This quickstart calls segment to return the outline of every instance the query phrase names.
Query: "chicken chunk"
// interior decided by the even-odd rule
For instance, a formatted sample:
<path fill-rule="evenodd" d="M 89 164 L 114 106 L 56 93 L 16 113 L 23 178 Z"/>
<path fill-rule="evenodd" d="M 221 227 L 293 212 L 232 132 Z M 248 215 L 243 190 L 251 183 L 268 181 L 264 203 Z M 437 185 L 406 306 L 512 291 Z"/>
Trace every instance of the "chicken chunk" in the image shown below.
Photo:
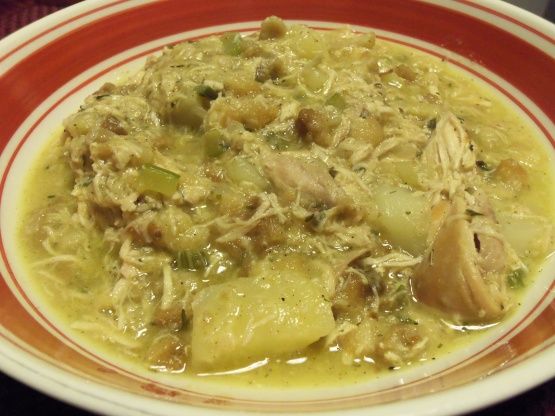
<path fill-rule="evenodd" d="M 436 234 L 424 260 L 416 269 L 411 283 L 415 297 L 421 302 L 466 321 L 481 322 L 494 320 L 502 316 L 508 308 L 509 299 L 506 293 L 505 275 L 508 269 L 508 260 L 504 243 L 496 233 L 496 224 L 491 211 L 484 200 L 471 205 L 461 196 L 456 196 L 451 204 L 450 208 Z"/>
<path fill-rule="evenodd" d="M 329 208 L 340 205 L 344 205 L 349 203 L 349 198 L 345 193 L 342 188 L 337 185 L 329 172 L 327 167 L 322 161 L 316 160 L 306 160 L 283 154 L 274 154 L 269 152 L 264 155 L 264 169 L 282 199 L 291 202 L 295 200 L 299 191 L 301 195 L 301 204 L 309 206 L 320 206 L 324 208 Z"/>

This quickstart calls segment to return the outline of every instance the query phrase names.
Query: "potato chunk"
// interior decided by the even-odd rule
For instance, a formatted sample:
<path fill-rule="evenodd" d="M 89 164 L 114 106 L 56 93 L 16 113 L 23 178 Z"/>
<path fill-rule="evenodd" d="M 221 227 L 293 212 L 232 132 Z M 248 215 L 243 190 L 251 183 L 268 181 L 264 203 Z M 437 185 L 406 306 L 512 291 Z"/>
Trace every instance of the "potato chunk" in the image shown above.
<path fill-rule="evenodd" d="M 293 352 L 306 347 L 332 331 L 335 325 L 330 302 L 326 300 L 322 289 L 310 280 L 294 274 L 273 276 L 260 276 L 252 278 L 244 278 L 208 287 L 199 293 L 193 303 L 192 358 L 193 365 L 199 369 L 222 368 L 231 368 L 248 364 L 267 357 Z"/>
<path fill-rule="evenodd" d="M 248 97 L 241 97 L 237 98 L 227 97 L 218 99 L 212 105 L 205 120 L 205 131 L 212 128 L 227 127 L 234 122 L 238 122 L 243 124 L 244 128 L 250 131 L 253 131 L 261 129 L 271 122 L 278 116 L 279 108 L 275 102 L 261 96 L 254 98 Z"/>
<path fill-rule="evenodd" d="M 379 229 L 390 242 L 416 255 L 422 254 L 425 249 L 427 232 L 430 220 L 430 204 L 425 194 L 414 192 L 406 188 L 384 185 L 377 186 L 374 193 L 374 201 L 380 214 L 376 220 L 376 224 Z"/>
<path fill-rule="evenodd" d="M 157 246 L 164 247 L 174 252 L 190 250 L 197 250 L 205 246 L 210 233 L 206 227 L 195 225 L 189 215 L 178 208 L 173 206 L 170 206 L 165 209 L 157 213 L 152 222 L 148 225 L 147 230 L 153 244 Z"/>
<path fill-rule="evenodd" d="M 376 146 L 382 142 L 384 138 L 384 133 L 383 128 L 378 119 L 372 116 L 365 117 L 367 118 L 359 117 L 355 118 L 351 120 L 350 135 L 358 140 L 368 143 L 370 143 L 375 146 Z"/>
<path fill-rule="evenodd" d="M 514 212 L 506 212 L 499 215 L 500 230 L 516 253 L 520 256 L 524 257 L 547 251 L 553 238 L 553 226 L 545 219 L 541 217 L 524 213 Z"/>

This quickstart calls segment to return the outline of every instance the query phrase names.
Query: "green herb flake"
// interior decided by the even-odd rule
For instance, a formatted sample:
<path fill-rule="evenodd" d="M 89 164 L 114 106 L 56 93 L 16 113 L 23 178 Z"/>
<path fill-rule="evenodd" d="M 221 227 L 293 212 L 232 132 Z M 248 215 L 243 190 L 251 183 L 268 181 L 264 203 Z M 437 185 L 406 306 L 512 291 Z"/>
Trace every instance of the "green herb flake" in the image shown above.
<path fill-rule="evenodd" d="M 488 171 L 492 170 L 486 162 L 482 160 L 477 160 L 476 162 L 476 166 L 480 169 L 484 171 Z"/>
<path fill-rule="evenodd" d="M 209 100 L 214 100 L 218 98 L 218 91 L 207 85 L 202 84 L 195 87 L 195 92 L 196 90 L 197 94 Z"/>
<path fill-rule="evenodd" d="M 242 37 L 239 33 L 234 33 L 233 32 L 224 34 L 220 37 L 221 43 L 222 41 L 223 50 L 225 54 L 233 56 L 237 56 L 241 54 L 245 48 L 245 43 Z"/>
<path fill-rule="evenodd" d="M 515 289 L 521 288 L 524 287 L 524 279 L 526 274 L 524 270 L 522 269 L 518 269 L 511 271 L 507 276 L 507 283 L 510 288 Z"/>
<path fill-rule="evenodd" d="M 419 325 L 419 323 L 415 320 L 409 317 L 400 317 L 398 318 L 400 323 L 412 325 Z"/>

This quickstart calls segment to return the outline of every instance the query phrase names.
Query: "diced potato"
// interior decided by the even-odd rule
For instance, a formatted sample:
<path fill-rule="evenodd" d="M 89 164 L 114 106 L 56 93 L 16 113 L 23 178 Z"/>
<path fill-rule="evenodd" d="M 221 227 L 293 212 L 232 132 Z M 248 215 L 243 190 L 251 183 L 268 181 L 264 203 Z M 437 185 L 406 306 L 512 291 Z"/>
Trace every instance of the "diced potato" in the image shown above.
<path fill-rule="evenodd" d="M 85 135 L 97 124 L 99 117 L 97 114 L 89 111 L 84 111 L 82 112 L 78 112 L 71 116 L 64 122 L 64 126 L 65 130 L 69 133 L 71 137 L 77 137 L 80 135 Z"/>
<path fill-rule="evenodd" d="M 167 148 L 168 153 L 174 154 L 177 162 L 184 163 L 199 165 L 205 160 L 205 155 L 206 153 L 203 145 L 199 142 L 198 138 L 191 138 L 184 135 L 179 136 L 171 136 L 167 138 L 168 143 Z M 188 183 L 194 181 L 193 178 L 188 178 L 186 176 L 186 172 L 182 173 L 180 183 L 188 179 Z"/>
<path fill-rule="evenodd" d="M 548 221 L 540 217 L 532 216 L 526 216 L 502 213 L 497 216 L 501 229 L 502 234 L 504 235 L 511 246 L 519 256 L 526 257 L 532 255 L 541 253 L 548 249 L 553 237 L 553 230 Z"/>
<path fill-rule="evenodd" d="M 376 36 L 374 32 L 367 32 L 369 33 L 360 34 L 356 39 L 356 44 L 363 47 L 370 49 L 374 48 Z"/>
<path fill-rule="evenodd" d="M 353 137 L 362 141 L 369 142 L 375 146 L 379 144 L 384 139 L 384 135 L 383 128 L 380 123 L 374 116 L 369 116 L 365 118 L 360 117 L 354 118 L 351 123 L 350 134 Z"/>
<path fill-rule="evenodd" d="M 416 255 L 421 254 L 425 250 L 428 227 L 430 220 L 430 205 L 427 197 L 423 194 L 416 193 L 404 188 L 387 185 L 380 185 L 375 190 L 373 196 L 379 212 L 382 214 L 376 218 L 377 225 L 384 234 L 385 238 L 389 240 L 392 244 L 397 245 L 411 253 Z"/>
<path fill-rule="evenodd" d="M 224 88 L 226 92 L 231 93 L 237 96 L 255 95 L 261 93 L 261 87 L 259 83 L 254 79 L 252 79 L 252 75 L 243 73 L 236 73 L 231 76 L 226 77 L 224 81 Z"/>
<path fill-rule="evenodd" d="M 297 253 L 288 253 L 283 255 L 272 255 L 271 259 L 267 259 L 264 261 L 260 261 L 254 264 L 251 270 L 251 276 L 262 276 L 278 274 L 288 276 L 302 276 L 308 278 L 319 287 L 325 297 L 329 299 L 333 297 L 335 291 L 336 275 L 332 266 L 320 260 Z M 294 228 L 290 227 L 287 231 L 288 235 L 295 234 Z"/>
<path fill-rule="evenodd" d="M 236 187 L 230 187 L 228 184 L 217 186 L 211 194 L 211 201 L 217 208 L 220 215 L 225 215 L 236 216 L 241 214 L 249 200 L 249 196 Z"/>
<path fill-rule="evenodd" d="M 324 40 L 320 34 L 312 30 L 297 30 L 294 34 L 296 37 L 292 43 L 292 48 L 299 57 L 309 59 L 313 59 L 324 53 L 326 48 Z"/>
<path fill-rule="evenodd" d="M 420 102 L 416 100 L 409 100 L 403 108 L 405 114 L 409 114 L 424 120 L 426 119 L 428 120 L 437 118 L 441 110 L 441 106 L 436 103 L 433 103 L 424 101 Z"/>
<path fill-rule="evenodd" d="M 326 300 L 322 291 L 312 281 L 297 275 L 276 275 L 250 278 L 243 278 L 209 287 L 201 291 L 193 301 L 192 364 L 199 369 L 228 368 L 243 366 L 264 358 L 293 352 L 304 348 L 330 333 L 335 325 L 330 302 Z"/>
<path fill-rule="evenodd" d="M 227 127 L 235 122 L 241 123 L 245 129 L 252 131 L 261 129 L 273 121 L 278 116 L 279 110 L 278 106 L 273 102 L 260 96 L 256 98 L 248 97 L 233 98 L 229 97 L 216 100 L 209 110 L 205 125 L 206 129 L 221 127 Z"/>
<path fill-rule="evenodd" d="M 405 183 L 414 188 L 419 188 L 421 185 L 419 178 L 419 174 L 416 163 L 412 160 L 407 161 L 394 161 L 395 170 L 399 178 Z"/>
<path fill-rule="evenodd" d="M 174 252 L 189 250 L 198 250 L 206 245 L 209 235 L 209 231 L 207 227 L 194 225 L 190 216 L 179 208 L 170 206 L 159 212 L 151 223 L 148 228 L 149 233 L 154 242 L 168 248 Z"/>
<path fill-rule="evenodd" d="M 401 143 L 386 153 L 388 157 L 396 158 L 409 161 L 414 164 L 419 155 L 421 151 L 419 148 L 419 146 L 414 143 Z"/>
<path fill-rule="evenodd" d="M 317 92 L 321 90 L 325 85 L 329 77 L 327 72 L 320 68 L 312 66 L 306 66 L 301 73 L 301 79 L 303 83 L 309 90 L 313 92 Z"/>
<path fill-rule="evenodd" d="M 147 164 L 152 161 L 152 150 L 148 147 L 140 147 L 131 145 L 128 139 L 121 136 L 114 136 L 103 142 L 97 142 L 91 143 L 90 148 L 91 158 L 94 160 L 99 160 L 110 161 L 118 169 L 123 169 L 128 166 L 135 166 Z"/>

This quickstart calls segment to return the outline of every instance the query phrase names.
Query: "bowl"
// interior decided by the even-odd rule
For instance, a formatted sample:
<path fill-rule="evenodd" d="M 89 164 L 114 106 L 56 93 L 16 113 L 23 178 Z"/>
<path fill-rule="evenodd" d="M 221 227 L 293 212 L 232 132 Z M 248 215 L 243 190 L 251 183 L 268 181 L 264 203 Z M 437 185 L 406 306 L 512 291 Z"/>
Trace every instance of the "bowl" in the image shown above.
<path fill-rule="evenodd" d="M 468 412 L 512 396 L 555 376 L 555 259 L 549 258 L 533 286 L 528 289 L 517 312 L 475 343 L 433 363 L 357 385 L 312 389 L 245 388 L 194 381 L 174 381 L 113 360 L 75 335 L 48 308 L 29 286 L 14 237 L 22 178 L 43 143 L 59 128 L 62 119 L 107 80 L 141 67 L 147 55 L 158 52 L 165 45 L 228 31 L 253 31 L 264 17 L 273 15 L 319 28 L 332 28 L 349 24 L 356 30 L 375 30 L 377 37 L 415 48 L 442 58 L 486 84 L 509 102 L 534 128 L 554 161 L 555 109 L 551 102 L 555 93 L 555 26 L 529 13 L 499 1 L 413 1 L 401 0 L 337 1 L 305 0 L 301 8 L 294 0 L 249 1 L 147 0 L 90 0 L 69 7 L 20 30 L 0 42 L 0 143 L 2 152 L 0 160 L 0 254 L 0 369 L 9 375 L 49 395 L 95 412 L 118 415 L 178 415 L 188 411 L 201 415 L 247 412 L 330 412 L 357 415 L 372 411 L 384 415 L 430 415 Z"/>

